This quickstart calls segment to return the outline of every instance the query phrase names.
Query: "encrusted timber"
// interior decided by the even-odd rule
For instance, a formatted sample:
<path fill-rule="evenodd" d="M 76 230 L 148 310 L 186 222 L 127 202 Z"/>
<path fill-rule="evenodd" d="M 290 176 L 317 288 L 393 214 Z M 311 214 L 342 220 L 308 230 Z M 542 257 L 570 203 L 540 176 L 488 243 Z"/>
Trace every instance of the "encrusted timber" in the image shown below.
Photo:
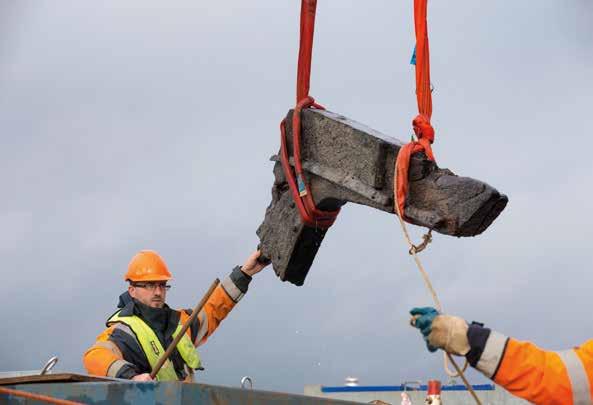
<path fill-rule="evenodd" d="M 301 142 L 302 164 L 318 209 L 334 210 L 349 202 L 365 205 L 390 213 L 394 213 L 393 198 L 394 163 L 402 142 L 335 113 L 311 109 L 302 111 L 302 131 Z M 409 193 L 406 201 L 405 214 L 408 222 L 451 236 L 475 236 L 486 230 L 507 204 L 508 198 L 486 183 L 467 177 L 459 177 L 447 169 L 441 169 L 421 153 L 412 158 L 409 176 Z M 298 285 L 302 285 L 326 232 L 321 229 L 304 225 L 296 208 L 277 155 L 271 158 L 276 162 L 274 168 L 275 181 L 272 190 L 272 202 L 267 208 L 264 221 L 257 231 L 263 256 L 271 260 L 276 274 L 283 280 Z M 290 156 L 292 156 L 291 110 L 286 118 L 287 142 Z"/>

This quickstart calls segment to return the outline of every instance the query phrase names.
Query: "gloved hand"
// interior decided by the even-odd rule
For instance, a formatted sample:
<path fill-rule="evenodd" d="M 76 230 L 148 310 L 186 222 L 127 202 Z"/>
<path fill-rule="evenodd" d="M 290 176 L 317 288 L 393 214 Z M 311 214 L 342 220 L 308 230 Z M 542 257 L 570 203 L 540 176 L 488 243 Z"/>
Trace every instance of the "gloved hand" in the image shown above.
<path fill-rule="evenodd" d="M 465 355 L 469 352 L 470 348 L 467 336 L 468 326 L 467 322 L 461 318 L 453 316 L 439 314 L 433 307 L 424 307 L 420 308 L 414 308 L 409 312 L 413 316 L 411 325 L 419 329 L 424 337 L 429 351 L 433 352 L 440 348 L 452 354 L 459 355 Z"/>

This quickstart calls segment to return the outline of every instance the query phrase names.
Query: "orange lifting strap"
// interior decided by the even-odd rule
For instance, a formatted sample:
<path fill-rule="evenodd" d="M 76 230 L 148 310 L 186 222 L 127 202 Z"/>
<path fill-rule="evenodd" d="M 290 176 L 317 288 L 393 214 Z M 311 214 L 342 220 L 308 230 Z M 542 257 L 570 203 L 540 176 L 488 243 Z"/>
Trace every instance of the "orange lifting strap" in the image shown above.
<path fill-rule="evenodd" d="M 332 211 L 317 210 L 309 185 L 302 169 L 301 154 L 301 110 L 307 108 L 325 109 L 309 96 L 312 53 L 317 0 L 301 0 L 300 29 L 300 42 L 297 73 L 296 106 L 293 113 L 292 124 L 294 171 L 290 164 L 286 137 L 285 118 L 281 123 L 281 163 L 294 200 L 304 223 L 313 227 L 327 229 L 333 224 L 340 210 Z M 413 129 L 418 141 L 413 141 L 401 148 L 397 158 L 394 180 L 394 203 L 398 204 L 401 213 L 404 218 L 404 210 L 408 187 L 408 170 L 411 157 L 414 153 L 423 151 L 430 160 L 435 160 L 431 147 L 435 134 L 430 122 L 432 113 L 432 105 L 427 24 L 427 0 L 414 0 L 414 9 L 416 44 L 415 52 L 416 62 L 416 91 L 419 114 L 413 121 Z"/>
<path fill-rule="evenodd" d="M 301 112 L 303 108 L 310 108 L 325 109 L 320 105 L 315 103 L 314 99 L 309 96 L 310 77 L 314 29 L 317 0 L 301 0 L 300 43 L 297 76 L 297 104 L 293 112 L 292 125 L 294 164 L 294 173 L 290 163 L 290 159 L 286 142 L 285 119 L 281 123 L 281 163 L 294 200 L 304 223 L 311 227 L 326 229 L 333 224 L 340 210 L 332 211 L 324 211 L 317 209 L 308 183 L 304 175 L 302 167 L 300 146 L 301 130 Z"/>
<path fill-rule="evenodd" d="M 416 42 L 415 54 L 416 62 L 416 92 L 419 115 L 415 117 L 412 124 L 417 140 L 409 143 L 400 149 L 397 157 L 396 168 L 397 172 L 394 183 L 394 199 L 397 203 L 403 220 L 405 218 L 405 202 L 408 190 L 408 172 L 411 156 L 415 153 L 424 151 L 429 160 L 435 160 L 431 147 L 435 137 L 435 132 L 430 122 L 432 114 L 432 103 L 430 73 L 429 48 L 427 21 L 427 0 L 414 0 L 414 11 Z"/>

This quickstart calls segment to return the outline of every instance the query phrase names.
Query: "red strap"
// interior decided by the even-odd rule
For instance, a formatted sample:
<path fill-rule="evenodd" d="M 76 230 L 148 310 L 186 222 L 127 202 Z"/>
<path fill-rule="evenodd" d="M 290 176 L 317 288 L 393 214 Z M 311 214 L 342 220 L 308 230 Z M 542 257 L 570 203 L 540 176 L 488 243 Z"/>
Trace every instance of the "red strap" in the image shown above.
<path fill-rule="evenodd" d="M 309 95 L 310 83 L 310 78 L 312 55 L 315 19 L 316 14 L 317 0 L 301 0 L 300 33 L 300 44 L 298 60 L 297 79 L 297 89 L 296 102 L 297 104 L 302 100 Z"/>
<path fill-rule="evenodd" d="M 416 92 L 419 115 L 413 121 L 413 130 L 419 141 L 413 141 L 401 148 L 398 154 L 396 165 L 397 170 L 394 188 L 394 199 L 399 206 L 403 218 L 404 216 L 404 209 L 408 188 L 408 172 L 411 156 L 415 153 L 424 151 L 429 160 L 435 160 L 431 147 L 435 137 L 435 132 L 430 123 L 432 112 L 432 104 L 430 74 L 428 33 L 427 24 L 427 0 L 414 0 L 414 10 L 416 41 Z"/>
<path fill-rule="evenodd" d="M 286 138 L 285 119 L 281 123 L 281 163 L 294 200 L 297 206 L 303 222 L 309 226 L 327 229 L 333 224 L 340 210 L 332 211 L 324 211 L 317 209 L 308 183 L 304 175 L 301 159 L 301 109 L 312 107 L 319 109 L 325 108 L 315 103 L 314 99 L 309 96 L 310 78 L 313 40 L 315 19 L 317 0 L 301 0 L 300 43 L 297 76 L 297 104 L 293 113 L 292 122 L 294 173 L 290 164 Z"/>
<path fill-rule="evenodd" d="M 429 123 L 432 115 L 432 106 L 429 57 L 429 47 L 427 23 L 427 0 L 414 0 L 414 7 L 415 28 L 416 40 L 416 91 L 419 114 L 423 115 L 427 118 Z"/>
<path fill-rule="evenodd" d="M 292 120 L 293 146 L 294 164 L 296 171 L 296 177 L 290 164 L 286 138 L 285 119 L 281 123 L 281 159 L 282 167 L 294 200 L 297 206 L 303 222 L 309 226 L 325 229 L 329 228 L 334 222 L 340 210 L 332 211 L 322 211 L 317 209 L 308 183 L 305 179 L 301 163 L 300 144 L 301 127 L 300 118 L 302 109 L 307 108 L 312 106 L 321 109 L 325 109 L 321 106 L 314 103 L 314 98 L 307 97 L 299 103 L 298 103 L 294 110 Z"/>

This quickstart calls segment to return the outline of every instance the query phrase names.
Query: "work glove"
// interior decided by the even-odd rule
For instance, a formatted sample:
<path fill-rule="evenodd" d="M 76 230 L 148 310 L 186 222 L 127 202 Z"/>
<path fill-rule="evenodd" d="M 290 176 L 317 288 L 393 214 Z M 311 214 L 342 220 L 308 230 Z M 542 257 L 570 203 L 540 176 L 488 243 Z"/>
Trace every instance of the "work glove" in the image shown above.
<path fill-rule="evenodd" d="M 465 355 L 469 352 L 470 348 L 467 336 L 468 326 L 467 322 L 461 318 L 454 316 L 439 314 L 437 310 L 431 307 L 424 307 L 420 308 L 414 308 L 409 312 L 412 316 L 411 324 L 420 330 L 427 345 L 428 350 L 433 352 L 438 349 L 442 349 L 449 353 L 457 355 Z"/>

